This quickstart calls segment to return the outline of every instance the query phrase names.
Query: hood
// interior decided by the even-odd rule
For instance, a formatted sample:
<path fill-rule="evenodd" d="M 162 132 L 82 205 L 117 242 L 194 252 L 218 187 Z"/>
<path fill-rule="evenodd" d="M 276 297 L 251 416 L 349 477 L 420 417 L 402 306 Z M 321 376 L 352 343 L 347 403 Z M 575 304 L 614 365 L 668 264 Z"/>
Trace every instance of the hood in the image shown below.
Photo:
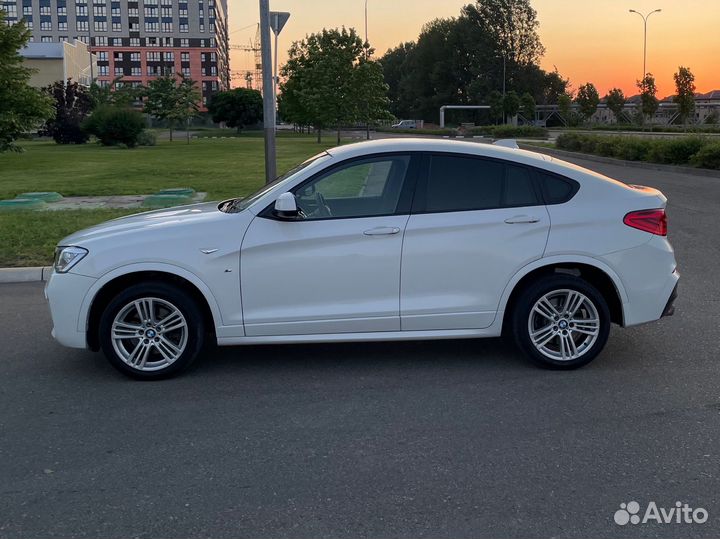
<path fill-rule="evenodd" d="M 156 231 L 173 226 L 197 225 L 205 222 L 214 221 L 228 215 L 219 211 L 217 202 L 203 203 L 151 211 L 119 218 L 105 222 L 69 235 L 59 242 L 59 246 L 76 245 L 81 246 L 90 241 L 104 240 L 115 236 L 132 233 Z"/>

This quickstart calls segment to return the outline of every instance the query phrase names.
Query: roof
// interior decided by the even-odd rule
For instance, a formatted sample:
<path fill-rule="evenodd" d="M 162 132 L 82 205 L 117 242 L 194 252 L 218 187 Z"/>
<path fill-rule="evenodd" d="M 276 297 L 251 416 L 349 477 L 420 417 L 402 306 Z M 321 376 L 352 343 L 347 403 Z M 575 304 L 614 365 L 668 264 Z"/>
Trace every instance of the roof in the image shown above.
<path fill-rule="evenodd" d="M 26 58 L 39 59 L 62 59 L 64 55 L 63 43 L 59 42 L 53 43 L 28 43 L 26 47 L 20 50 L 20 55 Z"/>
<path fill-rule="evenodd" d="M 402 138 L 388 138 L 350 144 L 328 150 L 331 156 L 345 158 L 364 155 L 376 152 L 392 152 L 413 151 L 446 152 L 466 153 L 481 156 L 532 162 L 541 162 L 551 160 L 548 156 L 534 152 L 497 146 L 485 143 L 463 141 L 447 139 L 411 138 Z"/>

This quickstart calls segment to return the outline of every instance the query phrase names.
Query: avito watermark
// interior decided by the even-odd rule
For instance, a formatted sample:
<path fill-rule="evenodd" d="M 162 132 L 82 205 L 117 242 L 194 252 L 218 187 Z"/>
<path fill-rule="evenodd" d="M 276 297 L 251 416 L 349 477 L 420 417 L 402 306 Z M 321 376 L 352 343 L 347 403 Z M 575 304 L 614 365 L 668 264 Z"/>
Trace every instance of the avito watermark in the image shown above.
<path fill-rule="evenodd" d="M 704 524 L 708 519 L 708 511 L 703 508 L 692 508 L 688 504 L 677 501 L 672 508 L 659 507 L 653 500 L 649 502 L 642 516 L 641 515 L 641 507 L 639 503 L 635 501 L 627 503 L 621 503 L 619 508 L 614 515 L 614 520 L 616 524 L 623 526 L 627 524 L 644 524 L 648 523 L 667 524 Z"/>

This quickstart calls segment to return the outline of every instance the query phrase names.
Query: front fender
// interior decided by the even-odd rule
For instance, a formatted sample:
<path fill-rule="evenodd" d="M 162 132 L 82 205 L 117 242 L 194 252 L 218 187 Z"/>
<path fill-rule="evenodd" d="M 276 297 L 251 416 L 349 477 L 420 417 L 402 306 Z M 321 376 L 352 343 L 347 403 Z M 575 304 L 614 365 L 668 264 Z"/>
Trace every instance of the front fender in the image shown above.
<path fill-rule="evenodd" d="M 222 325 L 222 316 L 216 299 L 207 284 L 195 274 L 184 268 L 172 264 L 147 262 L 126 265 L 118 267 L 102 275 L 97 280 L 86 293 L 81 305 L 78 321 L 78 331 L 86 332 L 89 325 L 89 315 L 91 307 L 98 293 L 106 284 L 119 277 L 134 273 L 151 271 L 169 274 L 182 278 L 193 284 L 198 289 L 205 299 L 210 309 L 216 328 Z"/>

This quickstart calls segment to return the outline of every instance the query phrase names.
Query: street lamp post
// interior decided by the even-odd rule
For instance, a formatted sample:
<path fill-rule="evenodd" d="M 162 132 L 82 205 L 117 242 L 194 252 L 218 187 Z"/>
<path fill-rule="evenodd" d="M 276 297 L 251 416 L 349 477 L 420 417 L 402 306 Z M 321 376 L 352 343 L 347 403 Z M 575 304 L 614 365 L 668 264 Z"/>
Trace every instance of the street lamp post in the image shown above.
<path fill-rule="evenodd" d="M 266 184 L 274 180 L 276 176 L 276 155 L 274 113 L 272 57 L 270 38 L 270 25 L 269 0 L 259 0 L 262 67 L 263 89 L 264 118 L 265 170 Z"/>
<path fill-rule="evenodd" d="M 652 14 L 661 12 L 661 9 L 657 9 L 648 13 L 645 15 L 631 8 L 628 12 L 638 14 L 643 20 L 644 24 L 644 37 L 643 60 L 643 70 L 642 79 L 644 80 L 647 74 L 646 66 L 647 48 L 647 20 Z"/>
<path fill-rule="evenodd" d="M 364 20 L 365 24 L 365 41 L 364 45 L 365 49 L 365 58 L 367 62 L 369 55 L 369 51 L 368 28 L 368 0 L 365 0 Z M 369 117 L 366 122 L 366 140 L 370 140 Z M 368 103 L 367 109 L 369 109 L 369 105 Z"/>

